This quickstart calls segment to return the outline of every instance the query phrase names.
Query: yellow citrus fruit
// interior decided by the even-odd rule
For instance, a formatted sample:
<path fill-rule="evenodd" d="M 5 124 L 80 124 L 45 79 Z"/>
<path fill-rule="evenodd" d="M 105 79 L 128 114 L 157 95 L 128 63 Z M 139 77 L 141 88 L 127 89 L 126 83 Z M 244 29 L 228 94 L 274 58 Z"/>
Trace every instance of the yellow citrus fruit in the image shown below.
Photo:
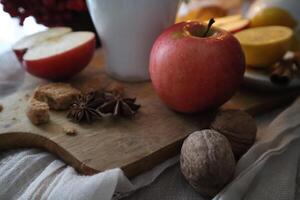
<path fill-rule="evenodd" d="M 273 25 L 286 26 L 292 28 L 296 27 L 297 23 L 297 22 L 289 13 L 289 12 L 281 8 L 274 7 L 271 7 L 263 9 L 256 14 L 251 20 L 251 25 L 252 27 L 267 26 Z"/>
<path fill-rule="evenodd" d="M 292 39 L 293 35 L 293 30 L 287 27 L 281 26 L 268 26 L 262 27 L 250 28 L 239 32 L 234 35 L 240 42 L 244 52 L 246 59 L 246 64 L 255 67 L 267 67 L 271 65 L 282 58 L 285 53 L 291 48 Z"/>

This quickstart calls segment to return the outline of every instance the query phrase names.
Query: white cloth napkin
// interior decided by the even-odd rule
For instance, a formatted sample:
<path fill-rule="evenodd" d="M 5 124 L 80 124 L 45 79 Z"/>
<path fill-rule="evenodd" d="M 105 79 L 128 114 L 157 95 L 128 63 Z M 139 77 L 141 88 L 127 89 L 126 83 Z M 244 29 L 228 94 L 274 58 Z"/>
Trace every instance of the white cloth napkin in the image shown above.
<path fill-rule="evenodd" d="M 132 191 L 149 184 L 163 171 L 168 167 L 178 162 L 178 158 L 173 158 L 156 167 L 152 170 L 138 177 L 131 181 L 129 181 L 120 169 L 113 169 L 91 176 L 80 176 L 72 167 L 68 166 L 49 153 L 34 149 L 30 149 L 28 150 L 21 150 L 6 152 L 0 155 L 3 158 L 0 162 L 0 199 L 18 199 L 22 200 L 35 199 L 60 200 L 61 199 L 66 200 L 70 199 L 75 200 L 108 200 L 112 199 L 114 194 L 114 199 L 118 199 L 122 196 L 126 196 Z"/>
<path fill-rule="evenodd" d="M 299 192 L 296 186 L 300 179 L 298 171 L 299 166 L 300 150 L 300 97 L 294 104 L 278 116 L 269 126 L 265 131 L 260 134 L 261 138 L 256 143 L 243 157 L 238 163 L 235 178 L 214 200 L 237 200 L 242 199 L 265 200 L 286 200 L 299 199 L 300 197 Z"/>

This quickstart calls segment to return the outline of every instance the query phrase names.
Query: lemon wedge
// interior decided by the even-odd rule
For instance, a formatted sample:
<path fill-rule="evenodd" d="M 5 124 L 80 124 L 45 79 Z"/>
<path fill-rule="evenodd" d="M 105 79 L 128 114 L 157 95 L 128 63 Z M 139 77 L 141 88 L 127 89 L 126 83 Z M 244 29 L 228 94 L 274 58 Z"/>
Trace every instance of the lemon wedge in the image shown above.
<path fill-rule="evenodd" d="M 271 7 L 263 9 L 256 14 L 251 20 L 251 27 L 266 26 L 274 25 L 285 26 L 292 28 L 294 28 L 297 24 L 297 22 L 292 16 L 289 12 L 281 8 L 274 7 Z"/>
<path fill-rule="evenodd" d="M 268 26 L 264 27 L 259 27 L 247 29 L 239 32 L 234 35 L 240 42 L 244 52 L 246 59 L 246 64 L 255 67 L 267 67 L 271 65 L 282 58 L 285 53 L 291 48 L 292 39 L 293 35 L 293 30 L 287 27 L 281 26 Z"/>

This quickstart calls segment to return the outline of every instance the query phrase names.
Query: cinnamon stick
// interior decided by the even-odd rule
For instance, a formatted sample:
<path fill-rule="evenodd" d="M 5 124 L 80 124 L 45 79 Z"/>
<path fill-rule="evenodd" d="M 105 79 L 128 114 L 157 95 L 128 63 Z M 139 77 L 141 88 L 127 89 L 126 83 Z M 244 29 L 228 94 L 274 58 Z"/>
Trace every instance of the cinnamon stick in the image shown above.
<path fill-rule="evenodd" d="M 293 61 L 289 59 L 290 60 L 283 60 L 279 61 L 272 66 L 272 69 L 270 78 L 271 82 L 275 84 L 284 86 L 289 84 L 293 77 L 293 65 L 294 65 Z"/>

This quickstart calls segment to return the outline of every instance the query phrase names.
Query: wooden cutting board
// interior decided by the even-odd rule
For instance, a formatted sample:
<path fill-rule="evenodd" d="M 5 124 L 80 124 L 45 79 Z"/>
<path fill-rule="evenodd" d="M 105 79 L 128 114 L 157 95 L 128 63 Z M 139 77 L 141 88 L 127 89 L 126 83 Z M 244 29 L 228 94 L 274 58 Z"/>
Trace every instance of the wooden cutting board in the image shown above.
<path fill-rule="evenodd" d="M 51 122 L 45 125 L 39 126 L 32 125 L 25 115 L 28 100 L 34 88 L 43 82 L 38 79 L 26 74 L 22 85 L 18 91 L 11 95 L 0 100 L 0 103 L 4 106 L 4 110 L 0 114 L 0 150 L 24 147 L 35 147 L 45 149 L 55 154 L 83 174 L 92 174 L 109 169 L 118 167 L 122 168 L 127 176 L 131 177 L 150 169 L 159 163 L 179 153 L 182 141 L 193 131 L 207 127 L 213 115 L 214 111 L 203 113 L 196 115 L 185 115 L 176 113 L 165 107 L 155 94 L 149 82 L 141 83 L 123 83 L 129 96 L 136 96 L 138 103 L 142 105 L 139 113 L 132 119 L 105 119 L 89 124 L 75 124 L 66 119 L 66 112 L 51 112 Z M 296 95 L 295 91 L 284 94 L 259 94 L 246 90 L 242 90 L 231 100 L 223 107 L 230 108 L 238 108 L 249 112 L 255 114 L 261 113 L 292 100 Z M 72 83 L 78 86 L 90 81 L 103 86 L 108 84 L 113 81 L 104 73 L 102 51 L 98 50 L 89 66 L 79 75 L 71 80 Z M 11 65 L 19 65 L 13 56 L 10 54 L 5 56 L 0 57 L 0 63 Z M 73 126 L 78 132 L 77 136 L 67 136 L 63 131 L 63 126 Z"/>

